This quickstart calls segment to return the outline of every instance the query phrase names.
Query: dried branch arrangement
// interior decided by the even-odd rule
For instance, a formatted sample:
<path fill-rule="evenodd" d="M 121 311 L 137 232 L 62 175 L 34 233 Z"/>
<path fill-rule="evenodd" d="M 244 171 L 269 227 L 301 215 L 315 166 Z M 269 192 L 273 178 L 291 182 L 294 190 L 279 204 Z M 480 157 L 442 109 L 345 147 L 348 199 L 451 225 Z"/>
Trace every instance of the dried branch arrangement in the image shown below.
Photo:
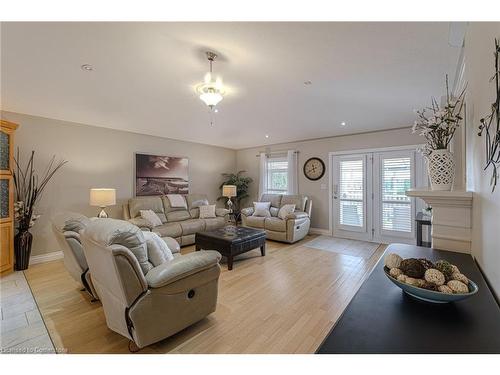
<path fill-rule="evenodd" d="M 498 181 L 498 169 L 500 165 L 500 64 L 499 60 L 500 50 L 500 43 L 498 39 L 495 39 L 495 49 L 494 56 L 495 72 L 493 76 L 491 77 L 490 82 L 494 81 L 496 90 L 496 100 L 492 103 L 490 114 L 480 120 L 479 131 L 478 135 L 485 138 L 486 163 L 484 170 L 492 167 L 492 175 L 490 183 L 492 187 L 492 192 L 494 191 Z"/>

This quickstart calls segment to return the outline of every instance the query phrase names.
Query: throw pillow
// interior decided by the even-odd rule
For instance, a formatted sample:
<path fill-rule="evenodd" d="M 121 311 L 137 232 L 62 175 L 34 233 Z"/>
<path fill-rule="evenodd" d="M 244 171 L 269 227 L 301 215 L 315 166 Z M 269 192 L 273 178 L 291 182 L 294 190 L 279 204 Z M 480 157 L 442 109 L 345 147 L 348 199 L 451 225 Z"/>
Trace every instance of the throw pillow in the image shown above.
<path fill-rule="evenodd" d="M 214 205 L 205 205 L 199 207 L 200 212 L 199 217 L 200 219 L 215 218 L 216 218 L 216 215 L 215 210 L 216 206 Z"/>
<path fill-rule="evenodd" d="M 171 251 L 163 239 L 153 232 L 144 232 L 144 236 L 146 241 L 147 249 L 148 259 L 155 267 L 161 264 L 174 259 L 173 255 Z"/>
<path fill-rule="evenodd" d="M 142 218 L 149 222 L 153 227 L 162 225 L 161 219 L 158 216 L 154 211 L 150 210 L 140 210 L 140 214 Z"/>
<path fill-rule="evenodd" d="M 204 199 L 199 199 L 201 200 L 197 200 L 192 203 L 192 207 L 190 208 L 197 208 L 203 206 L 209 205 L 209 204 L 208 200 Z"/>
<path fill-rule="evenodd" d="M 254 211 L 253 216 L 260 217 L 271 217 L 270 208 L 271 202 L 253 202 L 254 207 Z"/>
<path fill-rule="evenodd" d="M 283 220 L 285 220 L 287 215 L 293 213 L 295 210 L 296 205 L 294 204 L 284 204 L 280 209 L 278 213 L 278 217 Z"/>

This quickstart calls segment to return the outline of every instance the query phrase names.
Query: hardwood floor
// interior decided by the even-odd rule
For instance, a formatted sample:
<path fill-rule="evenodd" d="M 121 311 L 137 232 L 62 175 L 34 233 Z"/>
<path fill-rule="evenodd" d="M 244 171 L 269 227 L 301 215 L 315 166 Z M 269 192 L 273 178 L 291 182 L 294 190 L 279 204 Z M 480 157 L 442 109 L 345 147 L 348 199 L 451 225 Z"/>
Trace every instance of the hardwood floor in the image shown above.
<path fill-rule="evenodd" d="M 369 259 L 310 248 L 303 245 L 315 237 L 309 236 L 302 241 L 292 245 L 267 241 L 267 255 L 261 258 L 259 248 L 237 257 L 232 271 L 228 271 L 224 262 L 219 283 L 219 295 L 217 311 L 198 323 L 167 339 L 143 349 L 139 353 L 313 353 L 321 343 L 359 287 L 383 253 L 386 245 L 380 245 Z M 33 265 L 25 274 L 54 344 L 56 348 L 65 348 L 70 353 L 128 353 L 128 340 L 107 328 L 100 302 L 91 303 L 89 298 L 70 277 L 60 260 L 48 263 Z M 194 246 L 181 249 L 183 253 L 194 251 Z"/>

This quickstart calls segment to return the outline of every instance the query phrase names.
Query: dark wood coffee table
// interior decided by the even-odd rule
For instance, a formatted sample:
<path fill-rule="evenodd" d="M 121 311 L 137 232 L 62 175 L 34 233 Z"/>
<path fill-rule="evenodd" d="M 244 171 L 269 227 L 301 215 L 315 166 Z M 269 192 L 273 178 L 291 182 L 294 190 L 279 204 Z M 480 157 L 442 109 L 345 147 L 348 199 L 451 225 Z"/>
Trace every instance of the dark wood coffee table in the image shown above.
<path fill-rule="evenodd" d="M 228 226 L 228 227 L 218 229 L 210 231 L 200 232 L 196 233 L 195 240 L 196 251 L 203 249 L 206 250 L 215 250 L 227 257 L 228 270 L 232 270 L 234 256 L 247 252 L 260 247 L 261 256 L 265 256 L 266 238 L 266 234 L 264 230 L 251 229 L 253 228 Z"/>

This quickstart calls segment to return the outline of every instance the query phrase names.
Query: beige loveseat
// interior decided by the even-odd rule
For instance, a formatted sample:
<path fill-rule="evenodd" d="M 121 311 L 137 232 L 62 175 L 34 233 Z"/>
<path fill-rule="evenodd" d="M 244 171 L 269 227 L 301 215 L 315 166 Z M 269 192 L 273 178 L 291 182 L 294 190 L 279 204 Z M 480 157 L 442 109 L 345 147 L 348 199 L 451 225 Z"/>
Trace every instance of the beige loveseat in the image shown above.
<path fill-rule="evenodd" d="M 201 194 L 189 194 L 184 197 L 188 209 L 171 207 L 169 199 L 165 196 L 139 197 L 129 199 L 128 204 L 123 205 L 123 213 L 124 219 L 144 230 L 149 230 L 155 232 L 161 237 L 172 237 L 182 246 L 194 244 L 196 232 L 212 230 L 224 227 L 226 221 L 225 216 L 230 212 L 226 209 L 222 208 L 216 208 L 216 218 L 199 219 L 199 208 L 194 207 L 198 201 L 208 201 L 207 195 Z M 155 212 L 162 222 L 162 225 L 154 227 L 140 216 L 140 210 L 151 210 Z"/>
<path fill-rule="evenodd" d="M 253 207 L 246 208 L 241 211 L 242 222 L 243 226 L 265 230 L 268 239 L 289 243 L 293 243 L 300 240 L 306 236 L 310 227 L 310 219 L 312 207 L 312 202 L 307 196 L 297 195 L 263 194 L 259 202 L 271 202 L 270 209 L 271 217 L 261 217 L 253 216 L 254 211 Z M 289 214 L 284 220 L 278 217 L 279 209 L 286 204 L 295 204 L 296 208 L 294 213 Z"/>

